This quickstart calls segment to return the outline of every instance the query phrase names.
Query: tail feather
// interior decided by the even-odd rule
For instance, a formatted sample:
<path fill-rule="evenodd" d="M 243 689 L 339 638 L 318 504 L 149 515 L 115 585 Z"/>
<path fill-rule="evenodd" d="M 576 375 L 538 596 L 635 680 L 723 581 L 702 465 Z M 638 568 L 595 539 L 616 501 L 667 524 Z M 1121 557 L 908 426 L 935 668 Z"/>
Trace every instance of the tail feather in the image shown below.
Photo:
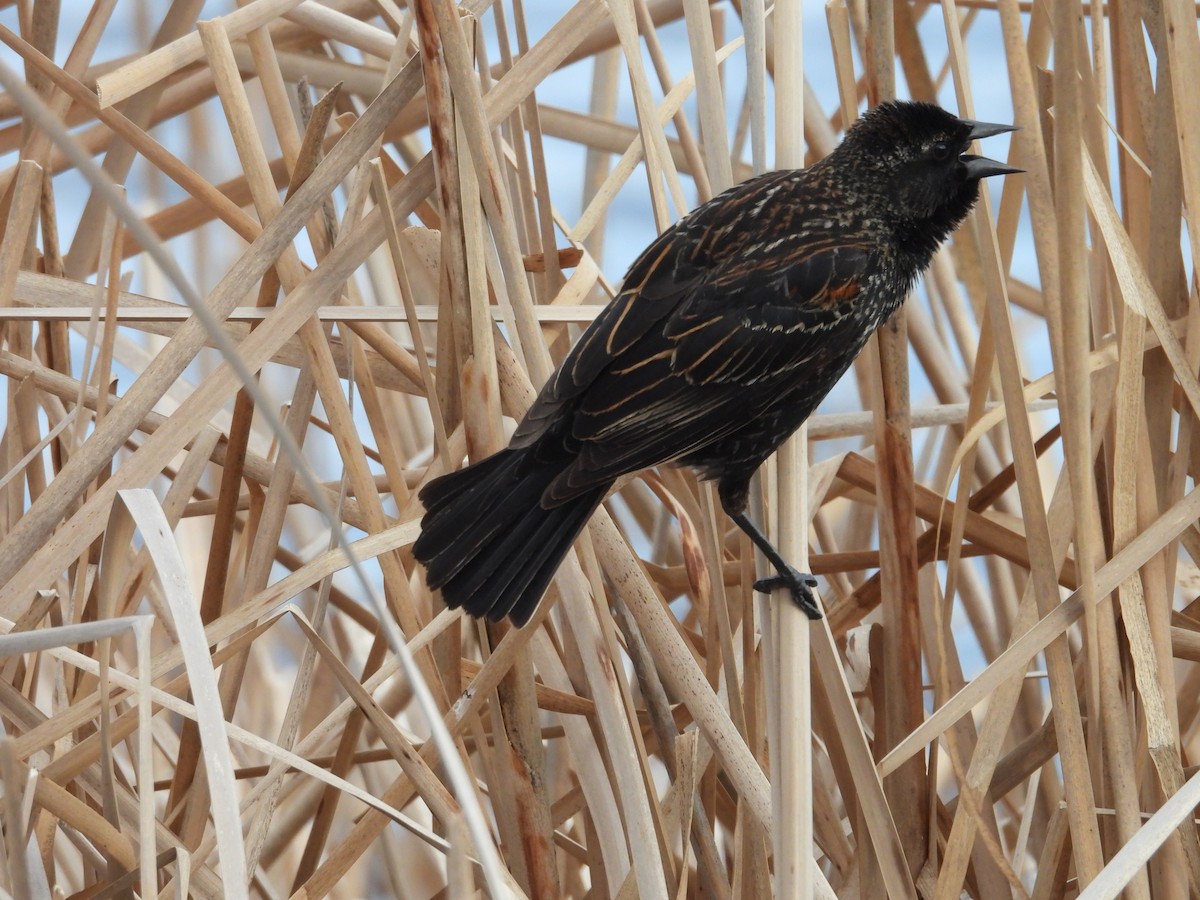
<path fill-rule="evenodd" d="M 498 456 L 507 458 L 489 466 L 495 457 L 434 480 L 420 494 L 427 511 L 422 520 L 422 532 L 413 548 L 415 557 L 426 565 L 428 586 L 436 589 L 442 587 L 495 541 L 504 540 L 511 529 L 514 515 L 536 505 L 543 488 L 537 479 L 522 474 L 519 454 L 503 450 Z"/>
<path fill-rule="evenodd" d="M 492 606 L 491 600 L 512 578 L 533 549 L 532 541 L 549 518 L 541 516 L 538 506 L 519 512 L 520 517 L 508 523 L 508 530 L 494 541 L 479 541 L 477 551 L 467 564 L 441 585 L 444 595 L 449 590 L 469 613 L 478 616 L 486 614 Z"/>
<path fill-rule="evenodd" d="M 498 471 L 514 467 L 520 460 L 519 454 L 509 451 L 501 451 L 463 469 L 435 479 L 423 487 L 420 493 L 420 497 L 428 513 L 446 507 L 454 500 L 468 491 L 479 489 L 487 484 L 486 477 L 496 477 Z"/>
<path fill-rule="evenodd" d="M 426 508 L 421 534 L 413 548 L 414 556 L 426 566 L 429 587 L 441 590 L 445 602 L 452 608 L 462 607 L 472 615 L 498 620 L 508 614 L 519 627 L 531 616 L 560 563 L 607 490 L 607 485 L 549 508 L 541 504 L 547 488 L 571 460 L 555 466 L 523 449 L 506 450 L 462 470 L 434 480 L 420 492 Z"/>
<path fill-rule="evenodd" d="M 490 618 L 497 620 L 507 615 L 519 627 L 529 620 L 567 552 L 604 496 L 605 491 L 600 491 L 590 499 L 581 498 L 567 508 L 570 514 L 560 521 L 547 518 L 539 532 L 546 531 L 548 525 L 554 530 L 548 535 L 535 535 L 535 544 L 539 549 L 535 557 L 529 560 L 504 588 L 487 613 Z M 540 545 L 536 541 L 542 537 Z"/>

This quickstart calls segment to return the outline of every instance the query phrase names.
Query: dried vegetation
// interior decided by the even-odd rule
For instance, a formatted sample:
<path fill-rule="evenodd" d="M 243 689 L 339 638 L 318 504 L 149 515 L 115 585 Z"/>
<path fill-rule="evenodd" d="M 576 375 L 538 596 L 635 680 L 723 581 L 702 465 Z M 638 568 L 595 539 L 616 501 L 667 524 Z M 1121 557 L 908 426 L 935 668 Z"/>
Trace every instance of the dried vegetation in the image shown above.
<path fill-rule="evenodd" d="M 835 78 L 813 91 L 800 49 L 802 1 L 586 0 L 556 7 L 513 0 L 251 0 L 203 23 L 200 3 L 20 2 L 3 5 L 0 369 L 7 398 L 0 449 L 0 755 L 3 889 L 11 896 L 394 896 L 847 897 L 1186 897 L 1200 889 L 1194 758 L 1200 694 L 1200 509 L 1193 430 L 1200 414 L 1200 311 L 1191 261 L 1200 258 L 1200 45 L 1192 3 L 836 0 L 804 27 L 832 55 Z M 1019 125 L 1009 160 L 1028 170 L 963 228 L 898 319 L 861 358 L 845 394 L 864 412 L 821 415 L 763 471 L 761 507 L 784 550 L 822 576 L 828 618 L 812 627 L 795 610 L 751 595 L 756 560 L 703 486 L 681 471 L 652 472 L 625 484 L 593 521 L 530 627 L 484 626 L 442 610 L 408 555 L 420 512 L 415 491 L 429 478 L 493 448 L 621 273 L 605 262 L 604 239 L 616 196 L 657 227 L 768 161 L 792 166 L 825 154 L 864 101 L 894 94 L 897 69 L 910 96 L 951 98 L 969 116 L 973 82 L 1006 83 Z M 567 65 L 577 85 L 572 109 L 539 101 L 535 90 Z M 982 33 L 992 55 L 973 68 L 963 40 Z M 669 59 L 659 34 L 686 34 L 686 51 Z"/>

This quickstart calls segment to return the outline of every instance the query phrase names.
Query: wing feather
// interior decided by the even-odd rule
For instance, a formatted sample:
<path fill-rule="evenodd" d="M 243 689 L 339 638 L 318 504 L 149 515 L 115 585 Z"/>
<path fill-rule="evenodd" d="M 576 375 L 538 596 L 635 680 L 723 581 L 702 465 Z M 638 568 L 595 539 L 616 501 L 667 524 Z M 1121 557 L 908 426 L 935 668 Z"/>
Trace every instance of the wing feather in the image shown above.
<path fill-rule="evenodd" d="M 789 265 L 757 277 L 745 271 L 733 286 L 723 290 L 718 279 L 693 294 L 666 323 L 665 331 L 675 342 L 674 370 L 695 384 L 728 383 L 750 384 L 787 373 L 812 361 L 850 323 L 869 259 L 864 247 L 837 243 L 807 255 Z"/>
<path fill-rule="evenodd" d="M 684 457 L 732 436 L 785 400 L 806 366 L 819 373 L 864 326 L 856 311 L 869 267 L 869 248 L 852 242 L 832 227 L 801 229 L 765 241 L 746 221 L 706 219 L 703 207 L 654 242 L 631 268 L 621 292 L 596 318 L 544 388 L 516 432 L 511 446 L 531 446 L 551 431 L 576 458 L 548 489 L 543 502 L 563 502 L 627 473 Z"/>
<path fill-rule="evenodd" d="M 624 360 L 627 365 L 635 365 L 639 360 L 629 358 L 629 351 L 645 334 L 658 328 L 693 287 L 700 276 L 695 272 L 681 268 L 678 262 L 681 255 L 677 246 L 681 236 L 676 228 L 665 232 L 644 251 L 628 272 L 621 292 L 595 318 L 542 389 L 515 432 L 509 446 L 522 447 L 534 444 L 579 396 L 588 391 L 597 377 L 617 360 Z"/>

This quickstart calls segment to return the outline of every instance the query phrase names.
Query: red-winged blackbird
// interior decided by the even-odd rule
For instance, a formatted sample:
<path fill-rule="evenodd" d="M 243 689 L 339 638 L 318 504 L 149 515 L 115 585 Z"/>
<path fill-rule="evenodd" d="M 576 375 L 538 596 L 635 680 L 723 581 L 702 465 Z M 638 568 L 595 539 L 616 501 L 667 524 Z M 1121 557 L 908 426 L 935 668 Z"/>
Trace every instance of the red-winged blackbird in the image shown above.
<path fill-rule="evenodd" d="M 816 579 L 789 566 L 746 515 L 749 481 L 762 462 L 800 426 L 852 363 L 872 333 L 894 313 L 935 252 L 975 204 L 981 178 L 1020 170 L 966 152 L 971 141 L 1014 129 L 959 119 L 932 104 L 889 101 L 864 115 L 834 152 L 808 169 L 774 171 L 740 184 L 692 211 L 651 244 L 629 270 L 619 295 L 599 314 L 548 381 L 505 449 L 462 470 L 433 480 L 419 493 L 426 510 L 413 552 L 448 605 L 497 621 L 507 615 L 519 626 L 528 620 L 571 544 L 619 476 L 666 462 L 693 466 L 703 478 L 716 480 L 723 509 L 772 562 L 778 574 L 755 584 L 757 591 L 783 586 L 812 618 L 821 616 L 809 587 Z"/>

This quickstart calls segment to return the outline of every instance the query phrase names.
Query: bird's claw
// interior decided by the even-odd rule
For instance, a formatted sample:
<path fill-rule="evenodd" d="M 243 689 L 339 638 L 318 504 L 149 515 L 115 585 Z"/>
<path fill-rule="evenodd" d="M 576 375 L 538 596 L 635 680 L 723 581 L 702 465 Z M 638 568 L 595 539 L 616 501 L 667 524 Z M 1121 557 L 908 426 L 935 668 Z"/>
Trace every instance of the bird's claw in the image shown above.
<path fill-rule="evenodd" d="M 776 574 L 756 581 L 753 586 L 756 591 L 768 594 L 779 588 L 788 588 L 793 601 L 812 621 L 822 618 L 822 614 L 811 589 L 819 583 L 813 575 L 789 568 Z"/>

